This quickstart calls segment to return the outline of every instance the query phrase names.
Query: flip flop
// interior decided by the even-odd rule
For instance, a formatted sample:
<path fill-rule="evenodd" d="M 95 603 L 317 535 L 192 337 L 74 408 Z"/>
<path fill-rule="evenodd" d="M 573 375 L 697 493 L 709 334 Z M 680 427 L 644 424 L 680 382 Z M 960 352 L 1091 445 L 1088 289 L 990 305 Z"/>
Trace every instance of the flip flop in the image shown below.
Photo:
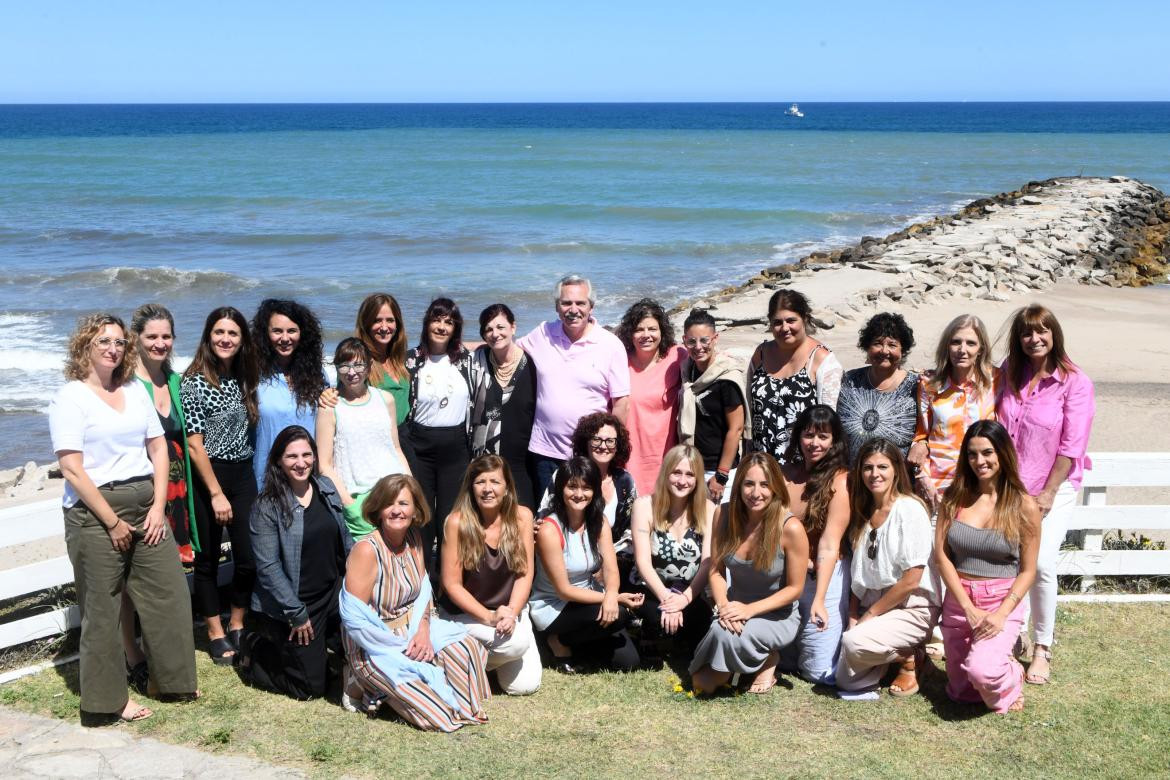
<path fill-rule="evenodd" d="M 773 689 L 777 683 L 777 679 L 774 675 L 769 681 L 761 685 L 760 683 L 754 682 L 745 692 L 756 695 L 762 695 L 767 693 Z"/>
<path fill-rule="evenodd" d="M 125 710 L 119 715 L 119 719 L 126 722 L 133 722 L 143 720 L 149 718 L 155 713 L 148 707 L 139 705 L 133 712 L 127 715 Z"/>

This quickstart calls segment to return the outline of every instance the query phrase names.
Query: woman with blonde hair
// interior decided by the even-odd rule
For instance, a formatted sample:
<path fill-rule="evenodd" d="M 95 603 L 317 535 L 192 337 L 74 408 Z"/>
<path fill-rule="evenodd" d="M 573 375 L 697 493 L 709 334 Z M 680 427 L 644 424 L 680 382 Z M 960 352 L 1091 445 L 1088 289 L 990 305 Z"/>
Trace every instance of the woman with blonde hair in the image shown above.
<path fill-rule="evenodd" d="M 472 461 L 466 473 L 452 513 L 446 519 L 441 560 L 442 597 L 440 603 L 444 616 L 465 626 L 469 634 L 488 650 L 487 671 L 495 671 L 501 687 L 508 695 L 528 695 L 539 689 L 541 677 L 540 658 L 527 608 L 534 575 L 534 526 L 531 511 L 520 503 L 512 473 L 506 461 L 498 455 L 482 455 Z"/>
<path fill-rule="evenodd" d="M 703 478 L 703 456 L 694 446 L 678 444 L 665 454 L 652 494 L 638 498 L 634 504 L 632 518 L 635 567 L 632 578 L 645 598 L 637 611 L 642 620 L 643 632 L 653 636 L 679 636 L 686 645 L 694 646 L 706 631 L 711 621 L 710 607 L 704 596 L 710 568 L 710 523 L 716 507 L 709 499 Z"/>
<path fill-rule="evenodd" d="M 1015 449 L 1005 428 L 998 422 L 985 420 L 974 423 L 964 437 L 957 474 L 940 505 L 935 538 L 935 560 L 947 590 L 943 603 L 941 631 L 946 649 L 949 698 L 961 702 L 981 702 L 997 713 L 1023 710 L 1024 670 L 1011 654 L 1023 623 L 1027 592 L 1035 580 L 1040 534 L 1040 512 L 1019 478 Z"/>
<path fill-rule="evenodd" d="M 965 431 L 974 421 L 993 419 L 1001 381 L 1000 372 L 991 362 L 991 346 L 984 323 L 975 315 L 959 315 L 948 324 L 939 340 L 935 354 L 935 370 L 920 377 L 917 429 L 907 459 L 916 475 L 920 492 L 933 508 L 937 508 L 939 498 L 954 477 L 960 459 L 960 447 Z"/>
<path fill-rule="evenodd" d="M 701 693 L 712 693 L 737 673 L 754 675 L 749 692 L 760 694 L 770 691 L 776 682 L 775 671 L 780 651 L 795 640 L 801 624 L 797 602 L 803 590 L 808 562 L 808 540 L 802 523 L 790 513 L 788 496 L 778 464 L 768 453 L 752 452 L 740 462 L 730 502 L 719 507 L 714 527 L 710 587 L 716 606 L 716 619 L 697 648 L 690 669 L 694 690 Z"/>
<path fill-rule="evenodd" d="M 63 500 L 65 542 L 73 570 L 81 616 L 80 667 L 81 715 L 83 725 L 104 725 L 118 720 L 137 721 L 153 713 L 128 697 L 119 626 L 123 592 L 128 593 L 140 616 L 151 687 L 167 697 L 195 698 L 196 680 L 189 596 L 176 545 L 167 541 L 166 509 L 169 461 L 162 423 L 145 389 L 135 378 L 135 340 L 118 317 L 106 313 L 83 317 L 71 337 L 65 369 L 66 384 L 56 393 L 48 412 L 52 444 L 66 482 Z"/>
<path fill-rule="evenodd" d="M 842 638 L 835 680 L 842 699 L 877 699 L 877 686 L 891 662 L 900 661 L 901 666 L 888 691 L 894 696 L 907 696 L 919 691 L 918 664 L 924 663 L 923 645 L 928 640 L 939 616 L 939 589 L 932 561 L 932 539 L 930 520 L 922 501 L 915 495 L 899 445 L 881 437 L 867 441 L 860 449 L 850 477 L 850 522 L 845 534 L 853 549 L 848 627 Z"/>
<path fill-rule="evenodd" d="M 1035 498 L 1042 520 L 1036 584 L 1031 590 L 1030 603 L 1034 648 L 1026 680 L 1033 684 L 1045 684 L 1049 681 L 1056 607 L 1056 558 L 1067 531 L 1069 511 L 1075 504 L 1087 460 L 1086 451 L 1095 410 L 1094 383 L 1071 360 L 1065 350 L 1063 331 L 1055 315 L 1045 307 L 1034 304 L 1018 310 L 1011 320 L 1008 356 L 1003 368 L 1007 384 L 997 407 L 997 416 L 1007 429 L 1019 454 L 1020 477 L 1028 493 Z"/>
<path fill-rule="evenodd" d="M 389 475 L 379 480 L 367 497 L 362 510 L 375 531 L 355 544 L 348 557 L 340 607 L 348 670 L 342 705 L 356 711 L 355 699 L 368 711 L 375 711 L 385 703 L 407 722 L 423 730 L 451 731 L 488 721 L 482 705 L 491 697 L 486 670 L 486 650 L 461 626 L 438 617 L 434 609 L 430 580 L 425 569 L 420 528 L 429 522 L 428 503 L 416 479 L 406 475 Z"/>

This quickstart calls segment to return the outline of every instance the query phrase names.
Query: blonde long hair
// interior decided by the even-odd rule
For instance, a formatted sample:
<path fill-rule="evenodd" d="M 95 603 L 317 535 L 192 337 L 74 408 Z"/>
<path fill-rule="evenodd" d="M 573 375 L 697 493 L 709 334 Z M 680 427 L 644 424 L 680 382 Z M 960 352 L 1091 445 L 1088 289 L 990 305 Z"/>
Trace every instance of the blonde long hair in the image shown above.
<path fill-rule="evenodd" d="M 962 508 L 971 506 L 979 496 L 979 481 L 969 461 L 968 448 L 972 438 L 985 438 L 993 445 L 999 462 L 999 469 L 996 479 L 996 503 L 992 513 L 990 529 L 998 531 L 1010 542 L 1018 542 L 1025 536 L 1036 532 L 1024 511 L 1025 499 L 1029 494 L 1019 478 L 1017 454 L 1009 434 L 999 421 L 981 420 L 972 424 L 968 429 L 962 443 L 955 478 L 944 494 L 938 513 L 938 524 L 942 529 L 943 539 L 949 526 Z"/>
<path fill-rule="evenodd" d="M 935 372 L 929 383 L 935 391 L 941 390 L 945 383 L 952 379 L 953 367 L 950 360 L 949 345 L 957 330 L 969 327 L 975 331 L 980 347 L 973 369 L 972 378 L 979 392 L 989 392 L 994 384 L 994 372 L 991 354 L 991 345 L 986 328 L 982 320 L 975 315 L 965 314 L 954 318 L 945 328 L 939 340 L 935 354 Z"/>
<path fill-rule="evenodd" d="M 779 466 L 771 455 L 763 452 L 752 452 L 740 461 L 733 487 L 733 494 L 729 503 L 725 521 L 720 523 L 713 540 L 713 560 L 722 566 L 747 536 L 748 511 L 742 499 L 742 485 L 749 470 L 757 466 L 761 468 L 773 497 L 764 510 L 762 528 L 752 555 L 753 568 L 762 571 L 768 570 L 781 546 L 784 521 L 789 513 L 789 498 Z"/>
<path fill-rule="evenodd" d="M 689 497 L 686 511 L 689 528 L 699 533 L 704 533 L 707 519 L 707 499 L 705 487 L 702 478 L 704 472 L 702 456 L 696 448 L 690 445 L 676 445 L 665 454 L 655 485 L 651 501 L 652 523 L 655 530 L 666 531 L 670 527 L 672 520 L 670 513 L 671 494 L 669 488 L 669 476 L 681 461 L 688 461 L 696 478 L 696 484 Z"/>
<path fill-rule="evenodd" d="M 469 571 L 477 569 L 485 553 L 486 544 L 481 513 L 473 491 L 474 482 L 480 475 L 499 470 L 503 476 L 505 489 L 500 506 L 500 518 L 501 526 L 499 546 L 509 570 L 517 576 L 524 576 L 527 571 L 527 555 L 524 540 L 524 534 L 532 535 L 532 528 L 522 529 L 514 479 L 506 461 L 497 455 L 487 454 L 475 458 L 469 465 L 462 482 L 453 513 L 455 540 L 444 537 L 445 543 L 457 543 L 458 555 L 463 569 Z"/>

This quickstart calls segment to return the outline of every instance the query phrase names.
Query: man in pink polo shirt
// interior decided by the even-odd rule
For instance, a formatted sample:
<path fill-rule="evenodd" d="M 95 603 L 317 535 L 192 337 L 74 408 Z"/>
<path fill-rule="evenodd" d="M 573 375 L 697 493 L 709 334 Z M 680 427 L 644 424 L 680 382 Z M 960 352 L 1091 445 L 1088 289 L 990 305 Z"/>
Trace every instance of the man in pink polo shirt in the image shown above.
<path fill-rule="evenodd" d="M 555 469 L 571 456 L 571 435 L 582 416 L 599 411 L 610 411 L 625 422 L 630 383 L 626 352 L 620 340 L 604 328 L 591 316 L 595 301 L 590 280 L 578 275 L 568 275 L 557 283 L 555 302 L 558 321 L 546 321 L 518 341 L 535 365 L 537 376 L 536 412 L 529 447 L 536 463 L 537 495 L 543 494 Z"/>

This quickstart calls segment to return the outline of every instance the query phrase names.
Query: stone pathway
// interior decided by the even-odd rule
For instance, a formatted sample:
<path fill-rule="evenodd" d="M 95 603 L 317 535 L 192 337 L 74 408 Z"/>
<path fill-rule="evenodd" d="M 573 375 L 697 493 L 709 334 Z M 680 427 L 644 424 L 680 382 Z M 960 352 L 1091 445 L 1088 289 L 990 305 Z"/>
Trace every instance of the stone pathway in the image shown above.
<path fill-rule="evenodd" d="M 38 778 L 101 778 L 105 780 L 173 778 L 177 780 L 248 778 L 252 780 L 305 778 L 305 774 L 296 770 L 277 767 L 252 759 L 212 754 L 136 736 L 128 729 L 120 726 L 92 729 L 74 723 L 25 714 L 0 706 L 0 779 L 19 780 Z"/>

